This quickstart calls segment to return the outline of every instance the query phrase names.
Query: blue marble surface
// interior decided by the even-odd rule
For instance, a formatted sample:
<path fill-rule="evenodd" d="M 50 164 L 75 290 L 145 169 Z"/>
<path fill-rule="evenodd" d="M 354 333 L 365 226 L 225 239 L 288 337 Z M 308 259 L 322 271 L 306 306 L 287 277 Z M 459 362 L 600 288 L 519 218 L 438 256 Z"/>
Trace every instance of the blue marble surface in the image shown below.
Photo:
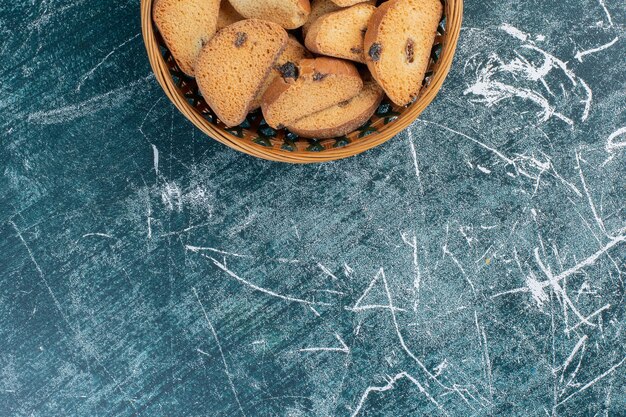
<path fill-rule="evenodd" d="M 267 162 L 240 154 L 200 134 L 167 100 L 151 73 L 140 35 L 139 6 L 137 0 L 0 0 L 0 174 L 0 416 L 626 416 L 626 315 L 624 279 L 626 275 L 626 5 L 622 0 L 468 1 L 456 62 L 439 96 L 408 131 L 363 156 L 316 166 L 293 166 Z"/>

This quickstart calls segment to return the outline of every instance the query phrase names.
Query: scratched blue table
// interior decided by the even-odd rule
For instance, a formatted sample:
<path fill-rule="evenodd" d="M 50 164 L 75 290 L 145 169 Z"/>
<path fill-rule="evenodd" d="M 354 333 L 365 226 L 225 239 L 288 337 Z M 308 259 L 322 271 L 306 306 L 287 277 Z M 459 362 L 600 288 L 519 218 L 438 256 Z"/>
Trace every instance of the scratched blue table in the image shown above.
<path fill-rule="evenodd" d="M 455 65 L 437 99 L 407 131 L 362 156 L 323 165 L 293 166 L 256 160 L 202 136 L 166 99 L 150 70 L 141 40 L 138 1 L 44 0 L 17 2 L 2 0 L 0 7 L 0 91 L 0 416 L 626 416 L 626 316 L 624 279 L 626 275 L 626 4 L 619 0 L 525 1 L 468 1 Z"/>

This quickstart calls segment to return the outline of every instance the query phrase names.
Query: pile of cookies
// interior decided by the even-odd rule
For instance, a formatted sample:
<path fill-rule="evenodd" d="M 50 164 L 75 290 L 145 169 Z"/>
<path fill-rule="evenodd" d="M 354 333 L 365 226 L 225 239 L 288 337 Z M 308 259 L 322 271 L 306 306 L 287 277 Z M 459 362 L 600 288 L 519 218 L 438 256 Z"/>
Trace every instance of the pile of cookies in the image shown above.
<path fill-rule="evenodd" d="M 153 12 L 154 22 L 181 70 L 196 79 L 199 89 L 209 106 L 226 126 L 236 126 L 244 121 L 248 113 L 260 108 L 268 125 L 276 129 L 286 128 L 299 136 L 320 139 L 341 136 L 354 131 L 371 117 L 386 94 L 393 103 L 404 107 L 418 96 L 427 69 L 443 6 L 440 0 L 271 0 L 155 0 Z"/>

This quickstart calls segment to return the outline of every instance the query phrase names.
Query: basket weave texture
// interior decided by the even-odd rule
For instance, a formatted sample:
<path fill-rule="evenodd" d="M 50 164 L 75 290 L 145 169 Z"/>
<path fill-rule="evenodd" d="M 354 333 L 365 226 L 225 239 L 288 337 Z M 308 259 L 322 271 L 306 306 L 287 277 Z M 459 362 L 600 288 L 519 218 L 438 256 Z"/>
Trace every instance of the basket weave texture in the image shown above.
<path fill-rule="evenodd" d="M 275 130 L 267 125 L 259 111 L 250 114 L 240 126 L 228 128 L 219 121 L 202 97 L 194 79 L 188 77 L 179 69 L 152 21 L 151 12 L 154 0 L 141 0 L 141 17 L 143 38 L 155 76 L 169 98 L 182 114 L 208 136 L 234 149 L 263 159 L 291 163 L 315 163 L 340 159 L 356 155 L 387 141 L 410 125 L 433 100 L 440 89 L 451 67 L 461 28 L 463 5 L 463 0 L 445 0 L 443 16 L 439 26 L 431 54 L 431 58 L 423 86 L 416 101 L 406 107 L 395 106 L 385 98 L 373 117 L 364 125 L 355 131 L 343 137 L 321 140 L 300 138 L 284 130 Z"/>

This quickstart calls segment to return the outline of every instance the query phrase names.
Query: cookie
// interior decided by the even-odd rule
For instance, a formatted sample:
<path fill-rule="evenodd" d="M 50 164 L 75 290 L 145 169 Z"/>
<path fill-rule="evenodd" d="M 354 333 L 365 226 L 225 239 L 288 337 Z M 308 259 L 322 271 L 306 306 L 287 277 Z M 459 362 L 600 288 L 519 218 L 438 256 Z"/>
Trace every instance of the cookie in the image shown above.
<path fill-rule="evenodd" d="M 275 23 L 253 19 L 249 19 L 234 23 L 218 32 L 203 48 L 197 61 L 196 76 L 198 86 L 207 103 L 226 126 L 235 126 L 244 121 L 253 101 L 262 87 L 266 78 L 287 44 L 288 36 L 285 30 Z"/>
<path fill-rule="evenodd" d="M 153 19 L 159 31 L 180 69 L 188 75 L 194 76 L 194 69 L 197 58 L 204 44 L 210 40 L 216 31 L 220 4 L 220 0 L 157 0 L 153 7 Z"/>
<path fill-rule="evenodd" d="M 341 7 L 331 0 L 311 0 L 311 12 L 308 18 L 306 23 L 302 27 L 302 34 L 305 39 L 311 25 L 321 16 L 341 9 Z M 376 4 L 376 0 L 367 0 L 362 3 L 369 4 L 375 6 Z"/>
<path fill-rule="evenodd" d="M 297 64 L 300 60 L 311 57 L 311 55 L 297 40 L 293 35 L 289 35 L 287 46 L 273 67 L 265 81 L 264 85 L 251 106 L 251 111 L 261 107 L 262 96 L 276 77 L 280 76 L 280 67 L 288 62 L 292 62 Z"/>
<path fill-rule="evenodd" d="M 375 6 L 363 3 L 323 15 L 316 20 L 310 27 L 306 36 L 305 45 L 311 52 L 334 57 L 348 59 L 354 61 L 364 63 L 363 44 L 364 36 L 367 30 L 370 19 L 376 10 Z"/>
<path fill-rule="evenodd" d="M 347 101 L 342 102 L 331 107 L 298 120 L 287 126 L 290 131 L 302 137 L 322 139 L 342 136 L 352 132 L 367 122 L 374 113 L 380 104 L 384 96 L 382 88 L 378 85 L 376 81 L 370 78 L 364 82 L 363 88 L 357 96 Z"/>
<path fill-rule="evenodd" d="M 262 109 L 266 122 L 274 128 L 282 128 L 302 118 L 355 97 L 361 91 L 363 84 L 362 80 L 355 66 L 347 61 L 324 57 L 313 59 L 305 59 L 296 64 L 290 62 L 285 64 L 281 68 L 281 76 L 274 80 L 264 95 L 262 101 Z"/>
<path fill-rule="evenodd" d="M 310 12 L 310 5 L 309 0 L 229 0 L 233 7 L 244 17 L 268 20 L 276 23 L 287 29 L 295 29 L 300 27 L 306 22 Z"/>
<path fill-rule="evenodd" d="M 228 0 L 222 0 L 221 3 L 218 17 L 217 26 L 217 30 L 220 30 L 232 24 L 244 19 L 232 6 Z"/>
<path fill-rule="evenodd" d="M 332 0 L 337 6 L 342 7 L 349 7 L 359 3 L 363 3 L 367 1 L 368 0 Z"/>
<path fill-rule="evenodd" d="M 412 102 L 419 94 L 430 59 L 430 55 L 443 10 L 441 0 L 389 0 L 378 7 L 371 20 L 365 36 L 364 47 L 367 66 L 374 77 L 379 83 L 393 102 L 398 105 L 406 105 Z"/>

